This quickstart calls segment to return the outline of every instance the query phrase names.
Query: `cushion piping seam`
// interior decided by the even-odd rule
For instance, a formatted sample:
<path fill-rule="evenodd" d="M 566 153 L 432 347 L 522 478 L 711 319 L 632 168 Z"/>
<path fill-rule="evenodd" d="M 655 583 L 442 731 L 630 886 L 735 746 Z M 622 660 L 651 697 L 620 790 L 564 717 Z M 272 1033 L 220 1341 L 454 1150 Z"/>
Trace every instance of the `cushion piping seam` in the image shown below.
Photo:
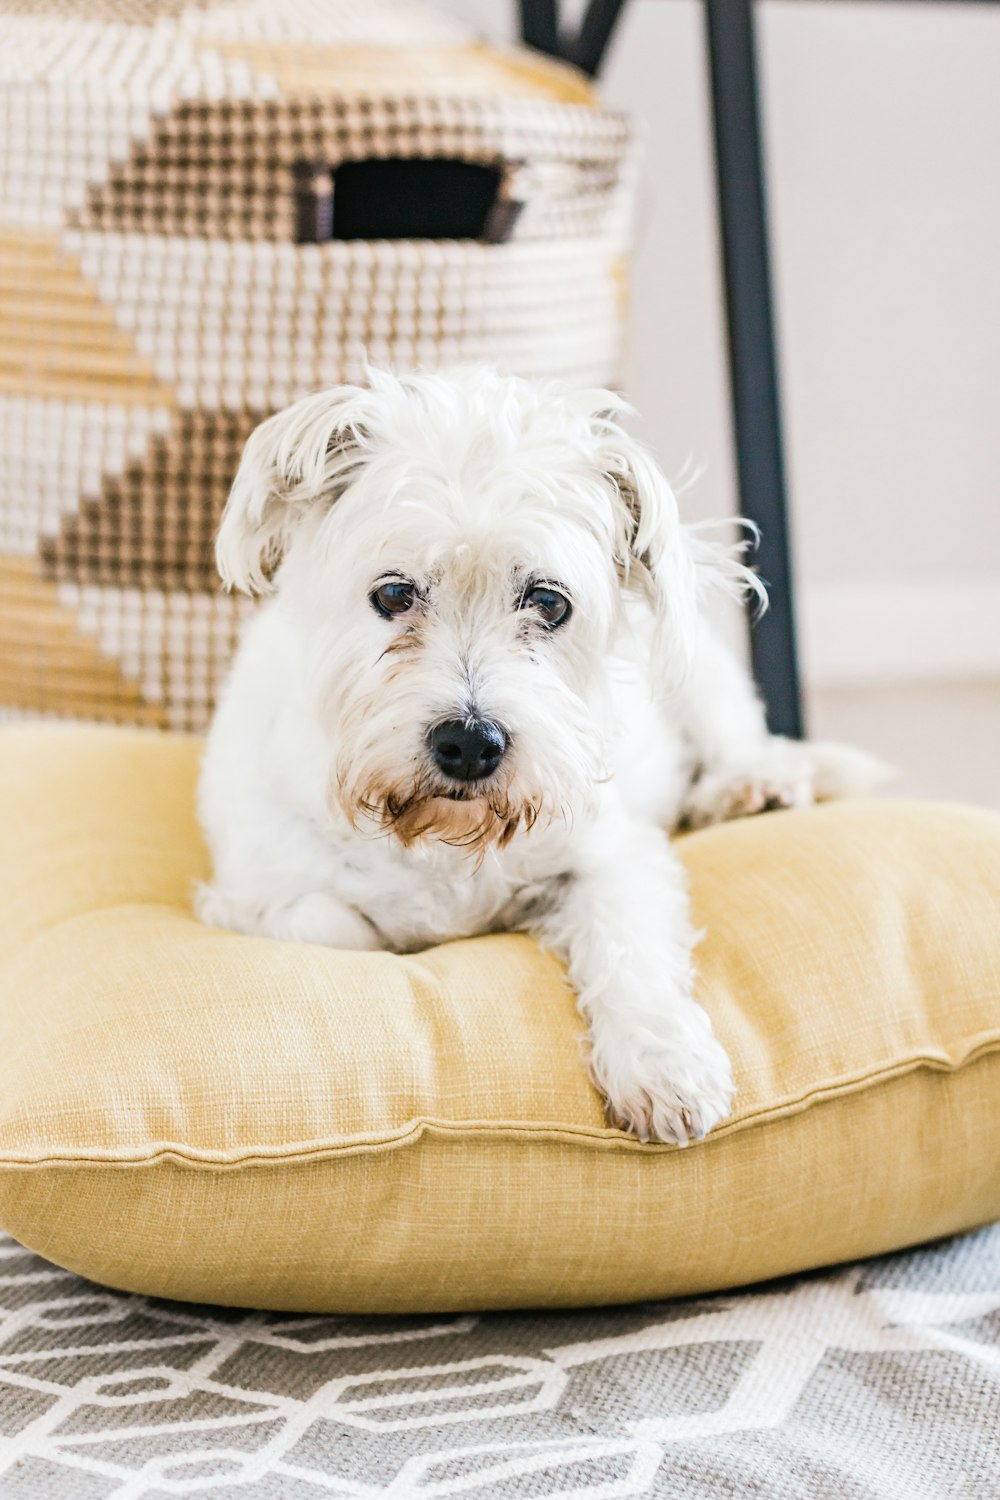
<path fill-rule="evenodd" d="M 675 1151 L 679 1148 L 661 1144 L 646 1145 L 612 1127 L 567 1125 L 553 1122 L 481 1121 L 444 1120 L 418 1115 L 393 1132 L 279 1146 L 237 1147 L 228 1152 L 164 1142 L 140 1155 L 128 1155 L 120 1148 L 95 1151 L 85 1147 L 51 1151 L 36 1155 L 0 1152 L 0 1171 L 63 1166 L 146 1167 L 170 1160 L 197 1169 L 226 1169 L 329 1159 L 344 1155 L 399 1149 L 427 1134 L 481 1139 L 496 1138 L 553 1140 L 575 1145 L 659 1154 Z M 758 1123 L 790 1117 L 806 1112 L 811 1106 L 867 1090 L 920 1070 L 950 1074 L 1000 1051 L 1000 1032 L 975 1045 L 956 1064 L 942 1054 L 923 1053 L 874 1072 L 852 1075 L 831 1084 L 824 1084 L 773 1105 L 763 1106 L 712 1131 L 705 1145 L 740 1133 Z"/>

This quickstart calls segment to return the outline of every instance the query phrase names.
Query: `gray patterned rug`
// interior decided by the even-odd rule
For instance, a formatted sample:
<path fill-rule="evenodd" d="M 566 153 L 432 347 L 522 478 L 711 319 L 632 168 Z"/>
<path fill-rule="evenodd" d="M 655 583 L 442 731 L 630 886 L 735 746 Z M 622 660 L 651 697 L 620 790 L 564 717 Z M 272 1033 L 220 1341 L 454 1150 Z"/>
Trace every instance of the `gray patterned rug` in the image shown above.
<path fill-rule="evenodd" d="M 710 1298 L 597 1310 L 405 1319 L 289 1316 L 204 1308 L 109 1292 L 60 1271 L 0 1235 L 0 1498 L 8 1500 L 157 1500 L 192 1494 L 226 1500 L 328 1500 L 332 1497 L 377 1497 L 381 1500 L 512 1500 L 516 1497 L 616 1500 L 620 1497 L 764 1497 L 768 1500 L 936 1500 L 1000 1496 L 1000 1226 L 922 1250 Z"/>

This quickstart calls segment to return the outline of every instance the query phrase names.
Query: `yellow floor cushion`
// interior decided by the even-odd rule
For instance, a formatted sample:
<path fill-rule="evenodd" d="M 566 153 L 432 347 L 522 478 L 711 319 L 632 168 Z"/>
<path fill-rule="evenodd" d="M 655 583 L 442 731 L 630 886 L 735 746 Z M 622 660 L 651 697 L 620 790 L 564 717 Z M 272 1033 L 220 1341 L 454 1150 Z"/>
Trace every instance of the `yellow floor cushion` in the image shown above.
<path fill-rule="evenodd" d="M 875 801 L 764 815 L 683 839 L 697 921 L 708 933 L 699 951 L 700 994 L 733 1057 L 739 1090 L 732 1120 L 689 1149 L 645 1146 L 609 1127 L 580 1061 L 581 1024 L 558 964 L 522 935 L 451 943 L 414 956 L 340 952 L 207 930 L 191 916 L 192 885 L 207 869 L 193 809 L 199 742 L 145 731 L 51 725 L 0 729 L 0 1223 L 26 1245 L 63 1266 L 108 1285 L 167 1297 L 294 1310 L 391 1312 L 625 1301 L 732 1286 L 948 1234 L 1000 1216 L 1000 815 L 970 808 Z"/>

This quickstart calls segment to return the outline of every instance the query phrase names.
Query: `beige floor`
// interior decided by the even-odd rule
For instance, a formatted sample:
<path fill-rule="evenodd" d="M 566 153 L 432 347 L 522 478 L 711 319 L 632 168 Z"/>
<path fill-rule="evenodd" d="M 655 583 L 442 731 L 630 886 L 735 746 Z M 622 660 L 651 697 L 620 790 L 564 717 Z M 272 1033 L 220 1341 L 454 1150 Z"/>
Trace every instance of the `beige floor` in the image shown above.
<path fill-rule="evenodd" d="M 843 739 L 878 754 L 900 770 L 890 790 L 895 794 L 972 802 L 1000 808 L 1000 682 L 945 685 L 893 685 L 815 690 L 808 695 L 808 728 L 811 736 Z"/>

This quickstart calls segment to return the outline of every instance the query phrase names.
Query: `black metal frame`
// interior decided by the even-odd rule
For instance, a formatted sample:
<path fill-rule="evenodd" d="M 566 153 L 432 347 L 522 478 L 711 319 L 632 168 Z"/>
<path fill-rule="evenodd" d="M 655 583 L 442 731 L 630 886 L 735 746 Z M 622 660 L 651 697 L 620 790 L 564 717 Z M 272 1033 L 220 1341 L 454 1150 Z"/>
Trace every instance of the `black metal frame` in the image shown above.
<path fill-rule="evenodd" d="M 704 0 L 714 127 L 717 191 L 726 296 L 731 394 L 741 513 L 760 527 L 761 539 L 756 564 L 769 589 L 770 607 L 750 631 L 752 666 L 774 732 L 800 737 L 804 730 L 797 660 L 789 533 L 771 283 L 752 0 Z M 593 77 L 597 72 L 625 0 L 590 0 L 577 36 L 560 33 L 558 0 L 519 0 L 523 39 L 531 46 L 575 62 Z"/>
<path fill-rule="evenodd" d="M 714 127 L 717 190 L 726 295 L 731 397 L 741 512 L 759 527 L 760 539 L 755 564 L 769 591 L 769 609 L 750 630 L 750 645 L 754 674 L 766 705 L 769 725 L 773 732 L 801 738 L 804 729 L 798 668 L 788 516 L 757 80 L 753 0 L 704 0 Z"/>
<path fill-rule="evenodd" d="M 558 13 L 558 0 L 519 0 L 521 35 L 524 43 L 550 55 L 560 56 Z"/>

